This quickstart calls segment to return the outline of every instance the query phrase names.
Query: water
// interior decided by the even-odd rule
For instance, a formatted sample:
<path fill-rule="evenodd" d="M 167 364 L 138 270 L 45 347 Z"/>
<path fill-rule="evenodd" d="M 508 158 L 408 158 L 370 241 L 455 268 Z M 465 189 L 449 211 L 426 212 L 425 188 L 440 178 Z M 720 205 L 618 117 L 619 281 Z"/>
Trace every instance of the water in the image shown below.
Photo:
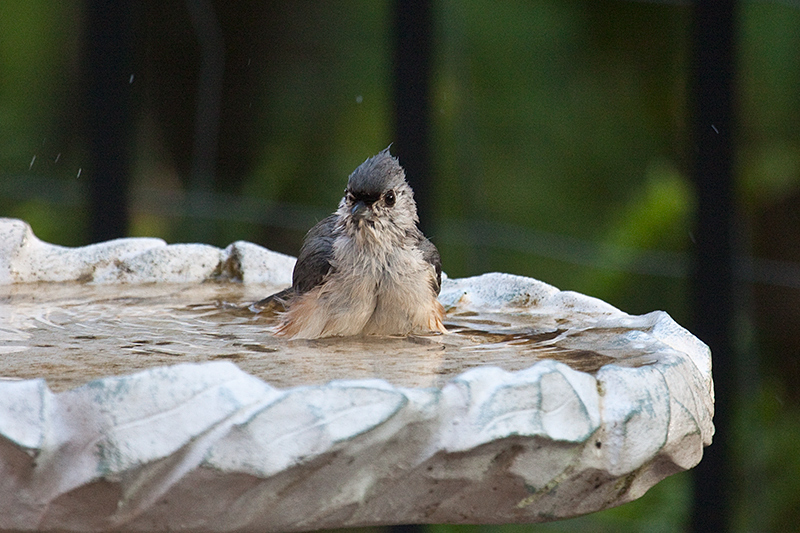
<path fill-rule="evenodd" d="M 103 376 L 124 374 L 156 366 L 216 360 L 231 360 L 245 371 L 279 387 L 323 383 L 335 379 L 381 378 L 400 386 L 423 387 L 440 386 L 449 379 L 475 366 L 494 365 L 510 371 L 525 369 L 541 359 L 554 359 L 591 374 L 610 362 L 636 366 L 653 362 L 651 355 L 664 347 L 647 334 L 646 321 L 633 321 L 631 327 L 607 326 L 583 315 L 561 316 L 545 309 L 527 313 L 478 313 L 457 308 L 449 309 L 445 323 L 451 334 L 404 337 L 332 338 L 317 340 L 287 340 L 271 336 L 269 329 L 276 319 L 275 314 L 254 312 L 249 306 L 278 288 L 230 283 L 127 285 L 91 285 L 76 283 L 50 283 L 46 284 L 22 284 L 0 287 L 0 377 L 23 379 L 45 378 L 53 391 L 66 390 Z"/>

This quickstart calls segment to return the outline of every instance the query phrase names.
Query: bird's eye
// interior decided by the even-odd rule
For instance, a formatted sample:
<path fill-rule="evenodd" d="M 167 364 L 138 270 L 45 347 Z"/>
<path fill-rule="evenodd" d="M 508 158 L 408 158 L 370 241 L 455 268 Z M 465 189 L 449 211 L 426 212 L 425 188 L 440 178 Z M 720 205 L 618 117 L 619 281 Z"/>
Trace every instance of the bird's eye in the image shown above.
<path fill-rule="evenodd" d="M 387 206 L 391 207 L 395 204 L 396 200 L 395 193 L 391 190 L 386 193 L 384 200 Z"/>

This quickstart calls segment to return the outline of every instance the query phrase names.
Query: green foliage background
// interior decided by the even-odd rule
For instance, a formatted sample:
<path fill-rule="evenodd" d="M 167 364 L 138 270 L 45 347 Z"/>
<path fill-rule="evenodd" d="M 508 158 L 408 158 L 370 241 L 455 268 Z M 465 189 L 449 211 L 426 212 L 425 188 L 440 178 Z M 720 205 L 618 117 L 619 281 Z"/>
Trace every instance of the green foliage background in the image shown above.
<path fill-rule="evenodd" d="M 687 280 L 692 243 L 693 191 L 687 175 L 691 157 L 687 103 L 691 7 L 667 3 L 604 0 L 560 1 L 435 1 L 435 51 L 432 93 L 434 212 L 427 225 L 450 276 L 459 277 L 497 270 L 525 275 L 602 298 L 632 314 L 662 309 L 688 325 Z M 392 143 L 391 46 L 390 4 L 385 1 L 253 2 L 216 3 L 227 49 L 216 210 L 203 215 L 151 200 L 179 197 L 187 191 L 199 51 L 183 3 L 143 2 L 137 37 L 139 46 L 131 80 L 136 95 L 133 173 L 131 177 L 131 236 L 160 236 L 172 242 L 199 240 L 222 246 L 240 238 L 296 254 L 305 228 L 335 208 L 348 175 L 362 160 Z M 86 244 L 86 142 L 81 120 L 83 3 L 42 0 L 4 0 L 0 5 L 0 215 L 26 219 L 42 240 L 67 245 Z M 776 261 L 800 263 L 800 6 L 792 2 L 741 2 L 739 20 L 737 174 L 741 253 Z M 800 367 L 800 291 L 797 287 L 744 280 L 742 284 L 739 350 L 744 375 L 736 404 L 737 530 L 790 531 L 800 522 L 800 395 L 796 392 Z M 692 505 L 689 472 L 665 480 L 637 502 L 585 518 L 534 526 L 430 527 L 435 533 L 501 531 L 683 531 Z"/>

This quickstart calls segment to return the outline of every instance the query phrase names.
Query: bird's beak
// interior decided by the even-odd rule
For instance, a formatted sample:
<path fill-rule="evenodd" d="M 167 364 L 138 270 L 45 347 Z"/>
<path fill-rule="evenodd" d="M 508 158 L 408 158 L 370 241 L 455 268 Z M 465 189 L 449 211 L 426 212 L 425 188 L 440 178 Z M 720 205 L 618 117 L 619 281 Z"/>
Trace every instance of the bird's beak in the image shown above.
<path fill-rule="evenodd" d="M 369 206 L 365 202 L 361 201 L 357 201 L 351 208 L 351 214 L 356 220 L 366 218 L 369 212 Z"/>

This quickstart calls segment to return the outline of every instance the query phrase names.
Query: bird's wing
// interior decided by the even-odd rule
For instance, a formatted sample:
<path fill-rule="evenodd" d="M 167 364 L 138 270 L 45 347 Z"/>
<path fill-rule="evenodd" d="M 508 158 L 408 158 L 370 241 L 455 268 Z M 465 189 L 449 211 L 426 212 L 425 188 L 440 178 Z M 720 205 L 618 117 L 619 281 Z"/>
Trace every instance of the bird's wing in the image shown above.
<path fill-rule="evenodd" d="M 420 240 L 418 246 L 422 252 L 424 260 L 433 266 L 436 274 L 435 282 L 432 282 L 432 287 L 436 295 L 439 294 L 441 286 L 441 277 L 442 267 L 440 255 L 435 245 L 429 240 L 420 234 Z"/>
<path fill-rule="evenodd" d="M 333 244 L 335 237 L 336 215 L 331 215 L 315 225 L 306 235 L 293 271 L 293 288 L 298 295 L 305 293 L 323 282 L 324 278 L 331 271 L 331 262 L 333 255 Z"/>
<path fill-rule="evenodd" d="M 286 310 L 295 296 L 305 293 L 321 283 L 331 269 L 330 261 L 333 254 L 333 248 L 335 221 L 335 216 L 331 215 L 318 223 L 307 233 L 302 246 L 293 271 L 293 281 L 292 286 L 285 289 L 253 304 L 254 308 L 260 310 L 269 309 Z"/>

